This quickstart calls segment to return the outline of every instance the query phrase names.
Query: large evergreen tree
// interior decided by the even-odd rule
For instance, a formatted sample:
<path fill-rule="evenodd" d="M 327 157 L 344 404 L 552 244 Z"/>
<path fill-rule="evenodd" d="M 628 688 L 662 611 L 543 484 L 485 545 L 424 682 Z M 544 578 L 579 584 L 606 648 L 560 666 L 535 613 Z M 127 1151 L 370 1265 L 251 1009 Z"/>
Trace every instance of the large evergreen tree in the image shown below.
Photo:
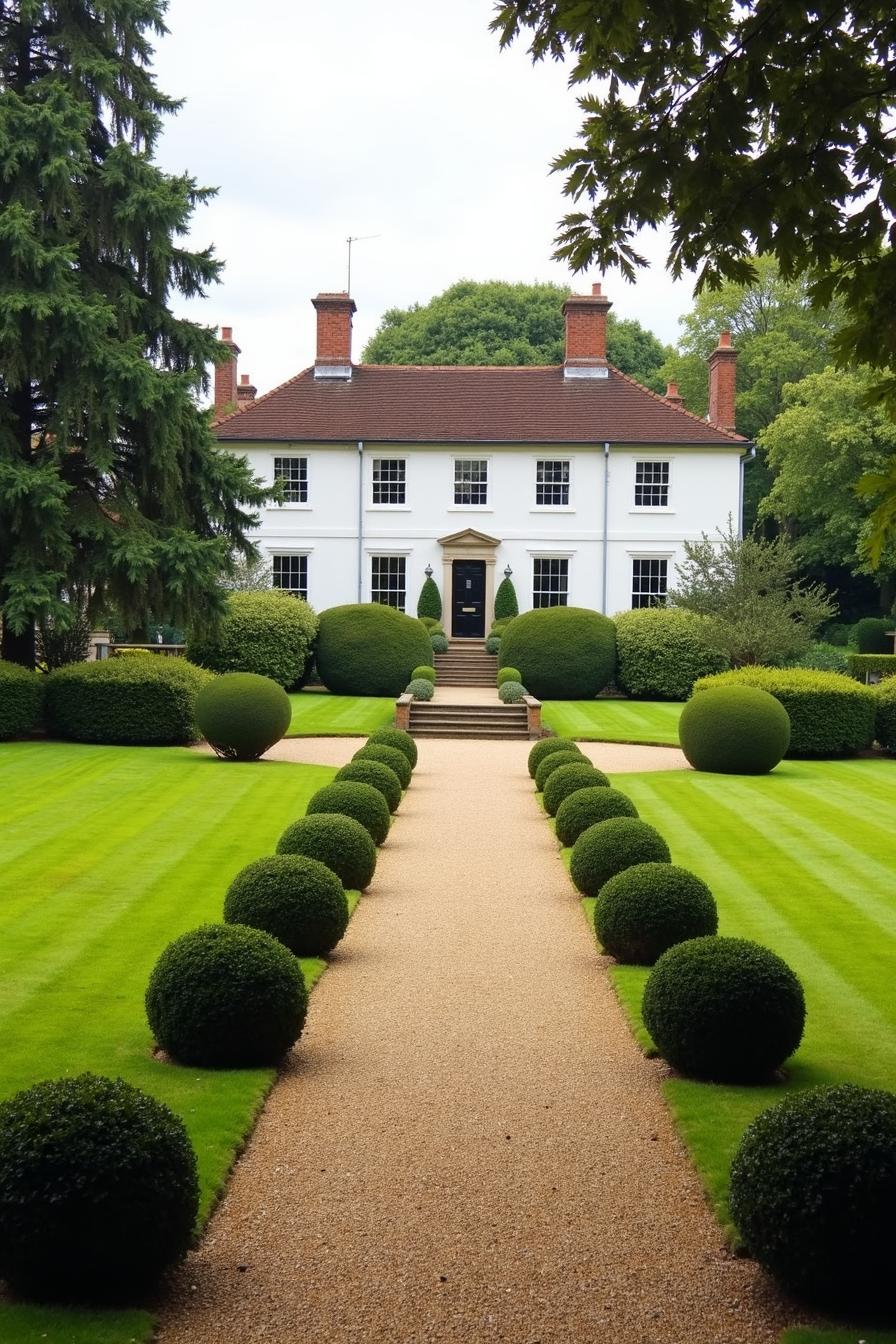
<path fill-rule="evenodd" d="M 265 495 L 243 460 L 218 449 L 197 398 L 206 385 L 206 367 L 222 354 L 212 331 L 175 316 L 168 305 L 172 295 L 196 296 L 217 279 L 220 266 L 211 249 L 195 251 L 181 245 L 195 207 L 210 195 L 189 177 L 165 174 L 152 161 L 163 117 L 180 106 L 157 89 L 150 67 L 153 37 L 164 33 L 165 0 L 0 0 L 0 609 L 3 615 L 3 656 L 26 664 L 33 660 L 35 623 L 46 616 L 64 624 L 71 610 L 64 598 L 72 589 L 87 590 L 94 612 L 110 602 L 136 621 L 149 606 L 180 620 L 208 620 L 222 601 L 216 581 L 236 553 L 253 553 L 245 533 Z"/>

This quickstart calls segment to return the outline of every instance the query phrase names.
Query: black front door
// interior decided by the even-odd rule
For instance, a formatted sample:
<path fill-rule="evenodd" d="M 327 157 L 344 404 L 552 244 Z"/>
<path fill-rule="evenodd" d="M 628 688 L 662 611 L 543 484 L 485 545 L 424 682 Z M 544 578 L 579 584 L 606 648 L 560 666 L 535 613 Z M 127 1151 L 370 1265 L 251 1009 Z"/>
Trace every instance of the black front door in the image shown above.
<path fill-rule="evenodd" d="M 485 632 L 485 561 L 462 561 L 454 560 L 452 566 L 452 632 L 455 637 L 483 638 Z"/>

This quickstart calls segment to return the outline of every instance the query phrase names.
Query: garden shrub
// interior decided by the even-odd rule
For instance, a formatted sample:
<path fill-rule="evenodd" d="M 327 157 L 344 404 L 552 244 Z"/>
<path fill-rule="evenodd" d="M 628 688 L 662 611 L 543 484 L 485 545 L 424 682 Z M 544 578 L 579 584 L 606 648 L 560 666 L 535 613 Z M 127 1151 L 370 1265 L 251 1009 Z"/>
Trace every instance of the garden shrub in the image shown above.
<path fill-rule="evenodd" d="M 506 622 L 515 617 L 519 614 L 518 600 L 512 580 L 508 577 L 504 577 L 496 590 L 494 604 L 494 612 L 495 622 Z"/>
<path fill-rule="evenodd" d="M 649 607 L 621 612 L 615 617 L 618 660 L 616 682 L 631 697 L 666 700 L 685 700 L 690 696 L 695 679 L 725 670 L 729 664 L 727 656 L 709 644 L 706 636 L 707 622 L 704 617 L 688 611 L 662 607 Z"/>
<path fill-rule="evenodd" d="M 539 699 L 591 699 L 607 686 L 614 676 L 616 657 L 615 627 L 612 621 L 596 612 L 582 608 L 557 606 L 532 610 L 514 619 L 503 633 L 498 666 L 512 666 L 520 670 L 523 681 L 533 696 Z"/>
<path fill-rule="evenodd" d="M 493 633 L 486 638 L 484 647 L 487 654 L 494 655 L 499 654 L 501 647 L 501 636 Z"/>
<path fill-rule="evenodd" d="M 412 768 L 416 767 L 418 759 L 417 747 L 413 737 L 405 730 L 393 727 L 385 727 L 374 731 L 368 738 L 367 745 L 380 745 L 389 746 L 401 751 L 407 758 Z"/>
<path fill-rule="evenodd" d="M 325 864 L 337 877 L 345 889 L 365 890 L 374 876 L 376 864 L 376 847 L 367 829 L 354 818 L 341 814 L 318 813 L 300 818 L 285 829 L 276 845 L 277 854 L 290 855 L 302 855 Z"/>
<path fill-rule="evenodd" d="M 434 667 L 426 665 L 421 665 L 412 670 L 411 680 L 421 679 L 425 679 L 435 684 L 437 680 L 437 673 Z"/>
<path fill-rule="evenodd" d="M 432 681 L 424 678 L 417 678 L 410 681 L 405 688 L 405 694 L 410 694 L 414 700 L 427 702 L 432 700 L 434 695 L 434 685 Z"/>
<path fill-rule="evenodd" d="M 883 679 L 896 676 L 896 654 L 854 654 L 847 657 L 847 670 L 850 676 L 864 684 L 867 674 L 876 675 Z"/>
<path fill-rule="evenodd" d="M 605 951 L 623 963 L 651 965 L 669 948 L 684 941 L 716 933 L 718 924 L 716 903 L 707 885 L 694 874 L 683 868 L 663 862 L 636 864 L 616 874 L 599 891 L 594 912 L 595 932 Z"/>
<path fill-rule="evenodd" d="M 325 863 L 306 855 L 278 853 L 274 856 L 262 858 L 248 865 L 234 878 L 225 896 L 224 919 L 228 924 L 243 925 L 262 930 L 274 937 L 298 957 L 326 957 L 344 935 L 348 924 L 349 909 L 342 881 Z"/>
<path fill-rule="evenodd" d="M 893 1211 L 896 1206 L 896 1097 L 891 1092 L 842 1084 L 803 1090 L 761 1113 L 746 1130 L 732 1163 L 729 1198 L 732 1218 L 750 1254 L 792 1291 L 821 1306 L 849 1312 L 892 1311 L 895 1298 L 892 1269 Z"/>
<path fill-rule="evenodd" d="M 845 623 L 834 621 L 821 628 L 820 636 L 827 644 L 842 648 L 848 646 L 850 642 L 851 627 Z"/>
<path fill-rule="evenodd" d="M 318 624 L 318 617 L 305 601 L 279 589 L 232 592 L 227 596 L 227 609 L 217 629 L 207 634 L 189 634 L 187 642 L 187 657 L 192 661 L 215 672 L 250 672 L 271 678 L 286 689 L 301 684 L 309 664 Z"/>
<path fill-rule="evenodd" d="M 581 833 L 573 845 L 570 861 L 570 874 L 577 889 L 585 896 L 597 896 L 601 888 L 618 873 L 636 864 L 651 863 L 670 863 L 671 859 L 669 848 L 662 836 L 650 825 L 637 818 L 625 817 L 614 817 L 591 826 Z"/>
<path fill-rule="evenodd" d="M 531 778 L 535 778 L 538 766 L 545 757 L 555 752 L 572 750 L 581 754 L 580 750 L 576 743 L 570 739 L 550 736 L 542 738 L 535 742 L 528 755 L 528 770 Z"/>
<path fill-rule="evenodd" d="M 638 811 L 631 799 L 622 792 L 605 784 L 579 789 L 566 797 L 557 809 L 555 819 L 555 828 L 558 839 L 563 846 L 572 846 L 582 832 L 590 826 L 616 816 L 638 817 Z"/>
<path fill-rule="evenodd" d="M 58 669 L 46 676 L 45 703 L 47 727 L 52 735 L 77 741 L 122 745 L 177 745 L 199 740 L 196 722 L 196 703 L 199 692 L 210 680 L 210 674 L 184 659 L 148 654 L 126 659 L 111 658 L 96 662 L 73 664 Z"/>
<path fill-rule="evenodd" d="M 896 622 L 893 617 L 880 618 L 867 617 L 857 621 L 852 630 L 852 642 L 860 653 L 875 654 L 893 652 L 893 642 L 887 633 L 895 628 Z"/>
<path fill-rule="evenodd" d="M 158 1044 L 174 1059 L 184 1064 L 223 1068 L 256 1067 L 275 1064 L 300 1036 L 307 1011 L 307 990 L 298 960 L 269 933 L 240 924 L 205 924 L 178 937 L 162 952 L 150 977 L 145 999 L 148 1022 Z"/>
<path fill-rule="evenodd" d="M 771 950 L 745 939 L 707 936 L 676 944 L 660 955 L 646 983 L 642 1006 L 644 1022 L 660 1054 L 674 1067 L 686 1075 L 717 1081 L 749 1083 L 767 1081 L 800 1044 L 805 1018 L 803 988 L 791 968 Z"/>
<path fill-rule="evenodd" d="M 430 640 L 431 651 L 434 653 L 443 654 L 448 652 L 449 646 L 448 640 L 443 632 L 436 632 L 431 635 Z"/>
<path fill-rule="evenodd" d="M 364 758 L 350 761 L 336 773 L 336 781 L 362 782 L 375 788 L 383 795 L 390 813 L 394 813 L 400 804 L 403 790 L 399 776 L 387 764 L 368 758 Z"/>
<path fill-rule="evenodd" d="M 875 699 L 872 689 L 861 685 L 846 675 L 794 668 L 769 668 L 756 666 L 737 669 L 695 682 L 695 694 L 719 686 L 743 685 L 765 690 L 781 702 L 787 712 L 791 727 L 790 744 L 786 754 L 790 757 L 833 757 L 850 755 L 868 748 L 873 740 Z"/>
<path fill-rule="evenodd" d="M 874 688 L 875 702 L 875 737 L 881 748 L 888 753 L 896 755 L 896 678 L 888 678 L 880 683 Z"/>
<path fill-rule="evenodd" d="M 327 785 L 312 796 L 306 808 L 306 816 L 318 813 L 336 813 L 350 816 L 364 825 L 376 845 L 381 845 L 387 837 L 390 823 L 390 815 L 388 806 L 380 790 L 365 782 L 342 780 Z"/>
<path fill-rule="evenodd" d="M 495 635 L 500 638 L 506 628 L 510 623 L 511 617 L 500 619 L 495 619 L 492 623 L 488 635 Z"/>
<path fill-rule="evenodd" d="M 39 674 L 17 664 L 0 661 L 0 740 L 6 740 L 27 735 L 37 724 L 41 715 L 45 679 Z"/>
<path fill-rule="evenodd" d="M 829 643 L 817 641 L 812 643 L 806 652 L 792 662 L 791 666 L 817 670 L 844 673 L 849 670 L 849 659 L 846 651 L 842 648 Z"/>
<path fill-rule="evenodd" d="M 420 595 L 418 599 L 416 613 L 418 618 L 430 620 L 437 623 L 442 619 L 442 602 L 439 589 L 432 576 L 427 576 L 422 586 Z"/>
<path fill-rule="evenodd" d="M 183 1259 L 189 1247 L 200 1200 L 196 1159 L 183 1121 L 162 1103 L 124 1081 L 87 1074 L 39 1083 L 0 1103 L 0 1275 L 17 1295 L 42 1300 L 88 1303 L 127 1299 L 151 1288 L 165 1269 Z"/>
<path fill-rule="evenodd" d="M 418 618 L 426 628 L 429 635 L 437 633 L 444 634 L 444 630 L 441 623 L 441 620 L 425 616 L 418 616 Z"/>
<path fill-rule="evenodd" d="M 509 667 L 502 668 L 497 671 L 496 682 L 498 687 L 508 681 L 512 681 L 521 682 L 521 675 L 517 669 Z"/>
<path fill-rule="evenodd" d="M 393 770 L 400 782 L 402 789 L 408 788 L 411 781 L 412 770 L 410 762 L 405 754 L 396 748 L 377 743 L 368 742 L 354 754 L 353 761 L 366 760 L 378 761 Z"/>
<path fill-rule="evenodd" d="M 218 755 L 231 760 L 256 760 L 282 737 L 291 723 L 292 709 L 289 697 L 281 685 L 269 678 L 252 673 L 227 673 L 214 679 L 201 689 L 196 702 L 196 720 L 200 731 Z"/>
<path fill-rule="evenodd" d="M 766 691 L 747 685 L 717 685 L 695 694 L 682 711 L 679 721 L 679 736 L 682 749 L 689 762 L 696 770 L 723 773 L 751 775 L 767 773 L 777 765 L 786 753 L 790 739 L 790 724 L 787 712 L 779 701 Z"/>
<path fill-rule="evenodd" d="M 537 766 L 534 778 L 537 792 L 542 792 L 547 781 L 553 771 L 564 765 L 573 764 L 583 764 L 590 765 L 590 763 L 575 743 L 568 743 L 562 750 L 553 752 L 543 757 Z"/>
<path fill-rule="evenodd" d="M 520 682 L 511 680 L 506 680 L 498 686 L 498 697 L 503 704 L 514 704 L 523 703 L 528 694 L 527 690 Z"/>
<path fill-rule="evenodd" d="M 361 696 L 398 696 L 406 685 L 414 668 L 419 665 L 430 665 L 432 645 L 424 625 L 392 607 L 377 603 L 343 605 L 328 609 L 321 614 L 316 652 L 316 665 L 323 684 L 334 693 Z"/>
<path fill-rule="evenodd" d="M 548 814 L 553 817 L 564 800 L 582 788 L 609 786 L 608 777 L 585 759 L 580 762 L 571 762 L 552 771 L 545 783 L 542 798 L 543 804 Z"/>

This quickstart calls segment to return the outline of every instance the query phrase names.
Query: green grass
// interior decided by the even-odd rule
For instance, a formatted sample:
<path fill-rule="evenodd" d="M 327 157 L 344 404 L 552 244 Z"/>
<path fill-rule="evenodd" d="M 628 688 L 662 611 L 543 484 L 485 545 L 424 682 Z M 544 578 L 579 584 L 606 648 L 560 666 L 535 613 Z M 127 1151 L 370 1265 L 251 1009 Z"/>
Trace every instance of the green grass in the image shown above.
<path fill-rule="evenodd" d="M 542 715 L 544 724 L 558 735 L 576 740 L 609 741 L 678 746 L 678 722 L 683 705 L 678 702 L 657 702 L 609 699 L 573 701 L 544 701 Z"/>
<path fill-rule="evenodd" d="M 333 768 L 275 763 L 228 763 L 184 749 L 118 748 L 37 742 L 0 745 L 0 777 L 3 783 L 0 846 L 0 1032 L 3 1043 L 2 1096 L 41 1080 L 89 1071 L 121 1076 L 167 1103 L 184 1119 L 197 1152 L 201 1187 L 201 1220 L 206 1218 L 275 1075 L 271 1069 L 204 1071 L 155 1061 L 142 1003 L 147 979 L 158 955 L 172 938 L 201 923 L 219 919 L 226 886 L 245 864 L 272 851 L 285 825 L 303 814 L 309 795 L 334 778 Z M 55 1344 L 122 1344 L 146 1338 L 148 1317 L 132 1312 L 86 1313 L 51 1310 L 52 1330 L 41 1328 L 47 1309 L 0 1305 L 0 1338 L 7 1344 L 49 1338 Z M 309 984 L 318 979 L 326 963 L 309 958 L 302 963 Z"/>
<path fill-rule="evenodd" d="M 357 697 L 334 695 L 325 692 L 305 691 L 290 696 L 292 707 L 292 721 L 286 736 L 367 736 L 378 729 L 392 724 L 395 714 L 395 700 L 381 697 Z"/>

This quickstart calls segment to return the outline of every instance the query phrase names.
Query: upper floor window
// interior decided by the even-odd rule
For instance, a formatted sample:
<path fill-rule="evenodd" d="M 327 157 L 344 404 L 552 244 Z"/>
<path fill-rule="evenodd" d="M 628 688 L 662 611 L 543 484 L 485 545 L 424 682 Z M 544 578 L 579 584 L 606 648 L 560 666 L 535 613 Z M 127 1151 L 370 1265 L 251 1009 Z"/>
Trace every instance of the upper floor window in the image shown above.
<path fill-rule="evenodd" d="M 668 507 L 669 485 L 669 461 L 637 461 L 636 465 L 635 486 L 635 507 Z"/>
<path fill-rule="evenodd" d="M 568 580 L 569 562 L 567 558 L 551 557 L 535 557 L 533 564 L 533 608 L 567 605 L 568 595 Z"/>
<path fill-rule="evenodd" d="M 488 461 L 480 459 L 455 459 L 454 490 L 454 504 L 464 506 L 485 506 L 488 501 Z"/>
<path fill-rule="evenodd" d="M 284 590 L 307 601 L 308 593 L 308 555 L 274 554 L 272 558 L 272 586 Z"/>
<path fill-rule="evenodd" d="M 632 608 L 639 608 L 665 605 L 668 579 L 668 559 L 663 557 L 633 558 L 632 593 Z"/>
<path fill-rule="evenodd" d="M 569 506 L 570 490 L 570 460 L 538 460 L 536 466 L 536 506 L 555 507 L 565 507 Z"/>
<path fill-rule="evenodd" d="M 386 505 L 404 505 L 406 498 L 406 463 L 404 459 L 393 458 L 379 459 L 374 458 L 372 465 L 373 480 L 372 499 L 373 504 Z"/>
<path fill-rule="evenodd" d="M 371 559 L 371 598 L 372 602 L 385 604 L 404 611 L 406 607 L 406 556 L 374 555 Z"/>
<path fill-rule="evenodd" d="M 274 457 L 274 481 L 282 483 L 282 499 L 284 503 L 307 503 L 308 495 L 308 461 L 306 457 Z"/>

